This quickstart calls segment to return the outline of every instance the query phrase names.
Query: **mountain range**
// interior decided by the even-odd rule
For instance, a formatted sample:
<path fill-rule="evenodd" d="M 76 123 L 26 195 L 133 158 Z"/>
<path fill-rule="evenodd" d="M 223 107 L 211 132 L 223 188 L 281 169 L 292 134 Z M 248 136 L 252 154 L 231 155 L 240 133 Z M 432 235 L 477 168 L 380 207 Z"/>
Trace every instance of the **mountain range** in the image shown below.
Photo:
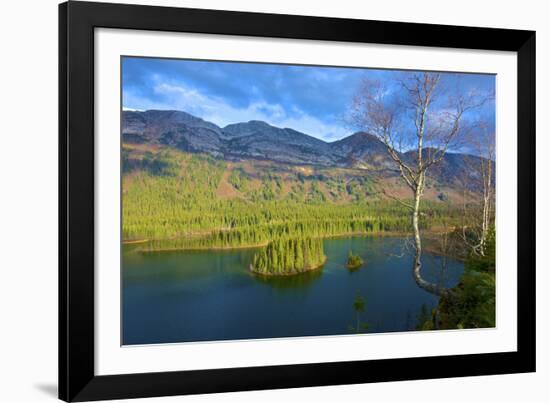
<path fill-rule="evenodd" d="M 346 168 L 357 168 L 385 172 L 389 175 L 398 175 L 394 161 L 389 157 L 385 145 L 373 135 L 363 132 L 358 132 L 335 142 L 327 142 L 290 128 L 280 128 L 272 126 L 265 122 L 254 120 L 247 122 L 232 124 L 222 127 L 182 111 L 168 110 L 148 110 L 146 111 L 123 111 L 122 120 L 122 131 L 123 141 L 127 143 L 145 143 L 163 145 L 194 153 L 206 153 L 215 157 L 231 161 L 240 161 L 248 159 L 265 160 L 288 164 Z M 432 171 L 432 177 L 442 184 L 453 185 L 461 183 L 465 177 L 476 175 L 470 168 L 471 163 L 481 158 L 466 154 L 447 153 L 444 158 Z M 405 161 L 412 161 L 412 152 L 401 154 Z"/>

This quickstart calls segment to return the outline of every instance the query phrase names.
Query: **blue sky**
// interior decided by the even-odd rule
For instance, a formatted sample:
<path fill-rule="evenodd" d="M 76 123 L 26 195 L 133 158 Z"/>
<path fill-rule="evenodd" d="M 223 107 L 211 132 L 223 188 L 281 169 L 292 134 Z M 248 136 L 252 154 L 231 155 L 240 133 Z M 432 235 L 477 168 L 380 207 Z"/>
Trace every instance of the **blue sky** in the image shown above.
<path fill-rule="evenodd" d="M 355 130 L 345 121 L 351 102 L 362 80 L 366 78 L 391 81 L 398 73 L 391 70 L 383 70 L 331 67 L 317 67 L 267 64 L 125 57 L 123 61 L 123 108 L 137 110 L 157 109 L 170 110 L 182 110 L 223 127 L 228 124 L 253 120 L 262 120 L 278 127 L 290 127 L 326 141 L 335 141 L 350 134 Z M 495 76 L 474 74 L 449 75 L 443 78 L 447 85 L 459 84 L 464 90 L 494 91 Z M 495 113 L 494 102 L 483 107 L 477 114 L 494 128 Z"/>

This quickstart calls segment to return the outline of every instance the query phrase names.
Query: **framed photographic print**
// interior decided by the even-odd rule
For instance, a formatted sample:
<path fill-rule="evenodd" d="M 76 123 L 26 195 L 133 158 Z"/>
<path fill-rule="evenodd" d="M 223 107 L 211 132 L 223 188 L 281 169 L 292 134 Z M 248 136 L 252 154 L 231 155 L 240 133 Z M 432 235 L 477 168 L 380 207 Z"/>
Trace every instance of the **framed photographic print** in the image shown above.
<path fill-rule="evenodd" d="M 60 89 L 59 398 L 78 401 L 524 372 L 535 371 L 535 32 L 525 31 L 68 1 L 60 6 Z"/>

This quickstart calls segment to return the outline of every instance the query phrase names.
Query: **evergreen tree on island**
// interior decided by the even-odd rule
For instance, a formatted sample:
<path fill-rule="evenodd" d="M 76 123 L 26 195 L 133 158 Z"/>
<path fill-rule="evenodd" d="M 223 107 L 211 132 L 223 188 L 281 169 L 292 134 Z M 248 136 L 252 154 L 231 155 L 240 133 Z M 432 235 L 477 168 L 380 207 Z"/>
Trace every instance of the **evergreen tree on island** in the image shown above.
<path fill-rule="evenodd" d="M 348 269 L 356 269 L 362 266 L 364 262 L 363 261 L 359 255 L 354 255 L 351 249 L 348 254 L 348 258 L 347 263 L 346 265 Z"/>
<path fill-rule="evenodd" d="M 322 239 L 316 238 L 295 238 L 287 239 L 281 238 L 269 242 L 267 246 L 255 254 L 250 269 L 252 272 L 264 275 L 280 276 L 297 274 L 319 268 L 325 263 L 326 259 L 324 252 Z"/>

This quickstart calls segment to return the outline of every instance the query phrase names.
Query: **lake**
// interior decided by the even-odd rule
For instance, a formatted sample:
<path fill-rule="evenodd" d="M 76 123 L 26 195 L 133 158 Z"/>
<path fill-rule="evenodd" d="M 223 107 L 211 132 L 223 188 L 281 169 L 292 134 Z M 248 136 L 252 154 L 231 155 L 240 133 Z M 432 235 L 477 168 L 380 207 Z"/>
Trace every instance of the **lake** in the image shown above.
<path fill-rule="evenodd" d="M 360 313 L 360 322 L 368 325 L 366 332 L 373 333 L 415 330 L 421 311 L 430 312 L 437 304 L 439 298 L 417 287 L 412 275 L 412 251 L 403 250 L 404 239 L 393 237 L 357 237 L 324 239 L 324 247 L 327 260 L 322 269 L 294 276 L 274 278 L 259 277 L 247 271 L 256 249 L 143 253 L 135 252 L 136 245 L 128 245 L 123 247 L 123 289 L 122 304 L 124 345 L 223 340 L 352 334 L 357 320 L 354 301 L 359 294 L 365 301 L 365 310 Z M 425 279 L 443 284 L 448 287 L 456 285 L 463 271 L 463 263 L 448 258 L 445 270 L 442 257 L 424 254 L 422 273 Z M 362 257 L 365 263 L 359 270 L 351 271 L 345 267 L 349 250 Z"/>

